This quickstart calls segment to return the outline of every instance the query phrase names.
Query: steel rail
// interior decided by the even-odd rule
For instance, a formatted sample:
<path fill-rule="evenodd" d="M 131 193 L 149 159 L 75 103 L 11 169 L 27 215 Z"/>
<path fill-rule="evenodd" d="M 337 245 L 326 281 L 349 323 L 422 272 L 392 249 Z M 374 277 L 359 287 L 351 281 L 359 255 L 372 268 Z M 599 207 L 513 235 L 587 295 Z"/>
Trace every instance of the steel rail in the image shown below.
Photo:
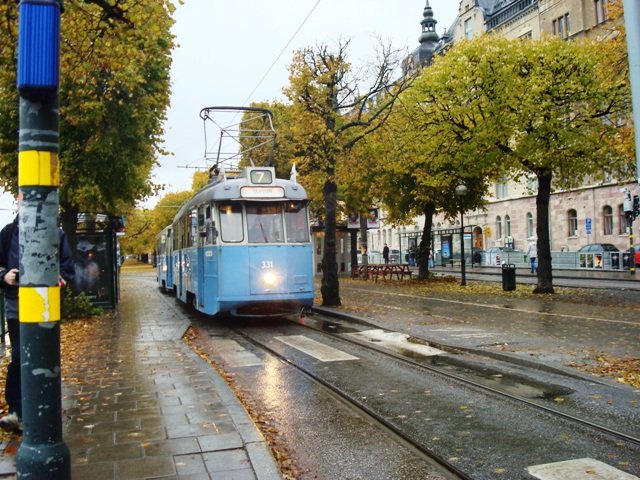
<path fill-rule="evenodd" d="M 640 438 L 636 437 L 572 415 L 527 399 L 474 381 L 439 368 L 417 362 L 393 352 L 359 340 L 324 331 L 313 326 L 294 321 L 290 319 L 289 320 L 304 328 L 308 328 L 329 337 L 338 339 L 390 357 L 402 362 L 415 368 L 426 370 L 444 377 L 448 379 L 452 379 L 473 387 L 504 397 L 517 402 L 522 403 L 541 411 L 587 427 L 616 438 L 636 445 L 640 445 Z M 314 314 L 321 317 L 324 315 L 327 318 L 334 318 L 327 314 Z M 339 317 L 344 321 L 344 316 Z"/>

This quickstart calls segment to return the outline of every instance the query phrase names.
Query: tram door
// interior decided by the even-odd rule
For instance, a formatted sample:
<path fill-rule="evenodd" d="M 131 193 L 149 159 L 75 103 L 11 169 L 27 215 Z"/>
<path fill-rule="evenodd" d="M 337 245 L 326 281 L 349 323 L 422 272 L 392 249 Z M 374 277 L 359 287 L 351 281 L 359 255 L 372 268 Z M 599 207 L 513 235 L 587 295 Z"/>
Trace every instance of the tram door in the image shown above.
<path fill-rule="evenodd" d="M 197 243 L 197 262 L 198 268 L 197 277 L 197 297 L 198 307 L 200 308 L 204 307 L 205 295 L 205 247 L 207 243 L 207 235 L 205 219 L 208 212 L 206 206 L 203 205 L 198 208 L 197 227 L 198 234 Z"/>

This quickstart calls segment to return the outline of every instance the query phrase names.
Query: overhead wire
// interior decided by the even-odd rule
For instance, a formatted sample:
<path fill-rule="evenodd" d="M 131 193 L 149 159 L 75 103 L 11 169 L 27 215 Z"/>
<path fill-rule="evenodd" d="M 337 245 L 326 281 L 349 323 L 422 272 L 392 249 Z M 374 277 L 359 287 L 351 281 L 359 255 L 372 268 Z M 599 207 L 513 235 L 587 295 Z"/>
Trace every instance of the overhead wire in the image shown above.
<path fill-rule="evenodd" d="M 293 34 L 284 46 L 276 58 L 272 63 L 265 73 L 261 78 L 257 84 L 247 97 L 242 104 L 242 106 L 246 106 L 247 102 L 260 86 L 274 67 L 291 43 L 303 27 L 315 10 L 321 1 L 322 0 L 318 0 L 306 16 Z"/>

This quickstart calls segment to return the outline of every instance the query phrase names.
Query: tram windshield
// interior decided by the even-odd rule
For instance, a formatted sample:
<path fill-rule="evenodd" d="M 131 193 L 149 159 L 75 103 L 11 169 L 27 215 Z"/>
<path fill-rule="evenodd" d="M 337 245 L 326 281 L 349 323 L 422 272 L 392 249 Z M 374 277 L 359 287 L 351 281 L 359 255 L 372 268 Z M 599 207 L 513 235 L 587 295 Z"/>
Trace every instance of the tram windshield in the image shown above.
<path fill-rule="evenodd" d="M 248 239 L 249 243 L 273 243 L 284 242 L 284 230 L 282 218 L 282 211 L 281 204 L 259 203 L 254 203 L 246 205 L 248 233 Z"/>
<path fill-rule="evenodd" d="M 307 211 L 305 202 L 295 201 L 285 203 L 284 214 L 287 236 L 287 242 L 292 243 L 304 243 L 309 241 L 309 232 L 307 216 Z"/>
<path fill-rule="evenodd" d="M 249 202 L 245 204 L 247 230 L 248 234 L 248 243 L 258 244 L 271 243 L 309 243 L 309 233 L 306 201 L 289 201 L 287 202 Z M 239 243 L 244 240 L 243 225 L 243 209 L 241 203 L 230 202 L 219 204 L 220 228 L 221 240 L 226 243 Z"/>

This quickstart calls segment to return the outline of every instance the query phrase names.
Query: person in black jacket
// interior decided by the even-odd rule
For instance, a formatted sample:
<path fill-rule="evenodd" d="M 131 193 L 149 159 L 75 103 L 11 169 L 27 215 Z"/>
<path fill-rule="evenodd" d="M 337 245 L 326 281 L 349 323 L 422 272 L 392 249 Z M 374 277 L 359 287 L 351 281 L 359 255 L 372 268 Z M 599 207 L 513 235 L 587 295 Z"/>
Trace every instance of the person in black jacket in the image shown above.
<path fill-rule="evenodd" d="M 5 302 L 5 316 L 7 323 L 11 347 L 11 360 L 7 368 L 5 391 L 5 396 L 9 409 L 9 413 L 0 419 L 0 428 L 18 433 L 22 430 L 21 422 L 22 410 L 21 381 L 20 348 L 20 328 L 18 306 L 19 278 L 19 252 L 18 215 L 13 222 L 6 225 L 0 232 L 0 286 L 4 292 Z M 63 231 L 59 229 L 59 237 L 60 285 L 63 286 L 74 279 L 75 267 L 71 250 Z M 19 203 L 22 199 L 22 192 L 16 197 Z"/>

